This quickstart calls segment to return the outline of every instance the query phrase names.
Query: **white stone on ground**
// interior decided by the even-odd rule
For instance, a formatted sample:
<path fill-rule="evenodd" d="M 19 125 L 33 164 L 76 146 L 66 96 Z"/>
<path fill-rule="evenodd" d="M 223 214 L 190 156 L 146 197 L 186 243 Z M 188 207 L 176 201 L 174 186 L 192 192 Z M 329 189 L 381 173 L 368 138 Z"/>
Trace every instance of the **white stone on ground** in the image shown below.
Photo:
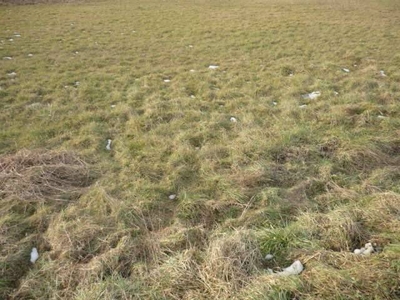
<path fill-rule="evenodd" d="M 321 92 L 319 91 L 315 91 L 313 92 L 308 94 L 302 95 L 303 99 L 307 99 L 314 100 L 318 98 L 320 95 L 321 97 Z"/>
<path fill-rule="evenodd" d="M 231 122 L 236 123 L 237 121 L 237 119 L 235 117 L 231 117 L 230 120 Z"/>
<path fill-rule="evenodd" d="M 35 263 L 38 258 L 39 258 L 39 254 L 38 253 L 37 248 L 34 247 L 34 249 L 33 247 L 30 255 L 30 259 L 31 263 Z"/>
<path fill-rule="evenodd" d="M 354 254 L 359 255 L 369 256 L 373 251 L 374 253 L 374 248 L 372 244 L 370 243 L 366 243 L 365 246 L 360 249 L 356 249 L 354 250 Z"/>
<path fill-rule="evenodd" d="M 207 68 L 212 69 L 214 70 L 219 68 L 219 66 L 215 65 L 211 65 Z"/>
<path fill-rule="evenodd" d="M 111 146 L 112 140 L 111 139 L 107 139 L 107 141 L 106 150 L 111 151 Z"/>
<path fill-rule="evenodd" d="M 267 254 L 265 257 L 266 260 L 270 260 L 273 259 L 274 256 L 271 254 Z"/>
<path fill-rule="evenodd" d="M 297 275 L 301 273 L 304 269 L 304 267 L 300 261 L 298 260 L 296 260 L 292 265 L 288 267 L 283 269 L 283 271 L 275 273 L 279 276 L 284 276 Z"/>
<path fill-rule="evenodd" d="M 172 200 L 173 200 L 177 197 L 176 196 L 175 194 L 171 194 L 170 196 L 169 194 L 169 199 Z"/>

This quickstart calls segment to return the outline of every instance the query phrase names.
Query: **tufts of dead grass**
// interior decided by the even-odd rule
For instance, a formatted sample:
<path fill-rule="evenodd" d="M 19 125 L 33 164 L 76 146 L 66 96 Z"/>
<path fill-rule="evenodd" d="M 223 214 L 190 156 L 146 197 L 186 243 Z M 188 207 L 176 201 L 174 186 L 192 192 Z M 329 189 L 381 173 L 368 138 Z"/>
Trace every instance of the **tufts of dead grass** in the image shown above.
<path fill-rule="evenodd" d="M 0 194 L 3 199 L 15 199 L 27 201 L 45 201 L 43 200 L 61 201 L 76 198 L 82 193 L 83 189 L 89 185 L 93 179 L 89 171 L 88 165 L 74 153 L 63 151 L 34 151 L 22 150 L 15 154 L 2 156 L 0 158 Z"/>
<path fill-rule="evenodd" d="M 237 230 L 232 233 L 228 233 L 218 234 L 212 237 L 208 248 L 205 253 L 206 260 L 202 266 L 199 276 L 204 286 L 204 289 L 209 293 L 211 298 L 220 299 L 226 297 L 237 291 L 250 281 L 251 277 L 257 274 L 261 267 L 261 254 L 256 240 L 250 231 L 241 230 Z"/>

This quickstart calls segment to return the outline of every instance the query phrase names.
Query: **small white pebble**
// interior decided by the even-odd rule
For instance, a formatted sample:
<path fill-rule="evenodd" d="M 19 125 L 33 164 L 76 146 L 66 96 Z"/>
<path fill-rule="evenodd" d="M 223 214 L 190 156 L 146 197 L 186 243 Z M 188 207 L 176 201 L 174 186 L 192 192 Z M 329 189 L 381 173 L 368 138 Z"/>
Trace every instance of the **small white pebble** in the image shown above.
<path fill-rule="evenodd" d="M 382 115 L 378 115 L 380 116 L 377 116 L 377 118 L 381 119 L 385 119 L 386 117 Z"/>
<path fill-rule="evenodd" d="M 20 34 L 15 34 L 14 36 L 18 38 L 22 37 L 21 36 Z"/>
<path fill-rule="evenodd" d="M 11 77 L 14 77 L 18 74 L 16 72 L 13 72 L 6 74 Z"/>
<path fill-rule="evenodd" d="M 214 70 L 219 68 L 219 66 L 215 65 L 211 65 L 207 68 L 212 69 Z"/>
<path fill-rule="evenodd" d="M 193 45 L 190 45 L 187 47 L 192 48 L 193 48 Z"/>
<path fill-rule="evenodd" d="M 3 60 L 12 60 L 14 58 L 10 57 L 3 57 Z"/>
<path fill-rule="evenodd" d="M 164 79 L 164 82 L 167 83 L 171 82 L 172 81 L 168 79 Z"/>
<path fill-rule="evenodd" d="M 273 259 L 274 256 L 271 254 L 267 254 L 265 257 L 266 260 L 270 260 Z"/>
<path fill-rule="evenodd" d="M 355 67 L 357 67 L 357 64 L 352 65 Z"/>
<path fill-rule="evenodd" d="M 111 105 L 111 108 L 115 108 L 117 106 L 115 105 Z"/>
<path fill-rule="evenodd" d="M 382 71 L 381 69 L 380 74 L 382 77 L 387 77 L 387 76 L 383 70 Z"/>
<path fill-rule="evenodd" d="M 334 91 L 334 95 L 336 95 L 336 96 L 340 94 L 336 91 Z"/>
<path fill-rule="evenodd" d="M 38 253 L 37 248 L 33 247 L 35 248 L 32 248 L 30 256 L 30 259 L 31 263 L 35 263 L 38 258 L 39 258 L 39 254 Z"/>
<path fill-rule="evenodd" d="M 277 274 L 275 275 L 282 276 L 299 275 L 304 269 L 304 267 L 302 263 L 298 260 L 296 260 L 292 265 L 288 267 L 283 269 L 283 271 L 275 273 Z"/>
<path fill-rule="evenodd" d="M 15 41 L 11 38 L 8 40 L 11 42 Z"/>
<path fill-rule="evenodd" d="M 33 57 L 33 54 L 30 53 L 29 55 L 28 53 L 28 57 Z"/>
<path fill-rule="evenodd" d="M 195 150 L 200 150 L 200 147 L 195 147 Z"/>
<path fill-rule="evenodd" d="M 230 120 L 230 122 L 236 123 L 237 121 L 238 120 L 234 117 L 231 117 Z"/>
<path fill-rule="evenodd" d="M 77 51 L 75 51 L 75 54 L 79 54 L 79 52 Z"/>
<path fill-rule="evenodd" d="M 136 33 L 135 29 L 134 31 L 133 29 L 132 33 Z"/>
<path fill-rule="evenodd" d="M 195 70 L 193 69 L 191 69 L 190 72 L 195 72 Z"/>
<path fill-rule="evenodd" d="M 111 151 L 111 146 L 112 140 L 111 139 L 107 139 L 107 141 L 106 150 Z"/>
<path fill-rule="evenodd" d="M 169 199 L 172 200 L 173 200 L 177 197 L 176 196 L 175 194 L 171 194 L 170 196 L 169 194 Z"/>
<path fill-rule="evenodd" d="M 291 73 L 290 72 L 289 77 L 293 77 L 294 75 L 295 74 Z"/>
<path fill-rule="evenodd" d="M 78 81 L 76 81 L 74 85 L 76 86 L 76 87 L 80 85 L 80 82 Z"/>
<path fill-rule="evenodd" d="M 307 107 L 307 105 L 305 104 L 301 105 L 298 107 L 302 109 Z"/>
<path fill-rule="evenodd" d="M 274 101 L 271 103 L 275 106 L 279 103 L 276 102 Z"/>
<path fill-rule="evenodd" d="M 350 70 L 346 68 L 342 68 L 342 72 L 343 71 L 347 73 L 351 72 L 350 71 Z"/>
<path fill-rule="evenodd" d="M 191 95 L 190 98 L 194 99 L 197 98 L 193 95 Z"/>

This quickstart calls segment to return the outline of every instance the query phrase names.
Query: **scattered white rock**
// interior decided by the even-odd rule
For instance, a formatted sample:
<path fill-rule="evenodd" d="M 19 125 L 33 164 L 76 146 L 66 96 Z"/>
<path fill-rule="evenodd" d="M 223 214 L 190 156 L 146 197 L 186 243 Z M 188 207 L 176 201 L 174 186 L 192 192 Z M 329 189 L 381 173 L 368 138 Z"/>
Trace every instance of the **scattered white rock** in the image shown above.
<path fill-rule="evenodd" d="M 117 106 L 115 105 L 111 105 L 111 108 L 115 108 Z"/>
<path fill-rule="evenodd" d="M 275 106 L 279 103 L 276 102 L 274 101 L 271 103 Z"/>
<path fill-rule="evenodd" d="M 382 119 L 388 118 L 386 116 L 380 115 L 378 116 L 377 117 L 377 118 Z"/>
<path fill-rule="evenodd" d="M 33 57 L 33 54 L 30 53 L 29 55 L 28 53 L 28 57 Z"/>
<path fill-rule="evenodd" d="M 266 260 L 270 260 L 273 259 L 274 256 L 271 254 L 267 254 L 265 257 Z"/>
<path fill-rule="evenodd" d="M 190 45 L 187 47 L 192 48 L 193 48 L 193 45 Z"/>
<path fill-rule="evenodd" d="M 11 38 L 8 40 L 11 42 L 15 41 Z"/>
<path fill-rule="evenodd" d="M 351 72 L 350 71 L 350 70 L 346 68 L 342 68 L 342 72 L 343 71 L 347 73 Z"/>
<path fill-rule="evenodd" d="M 381 69 L 380 74 L 382 77 L 387 77 L 387 76 L 383 70 L 382 71 Z"/>
<path fill-rule="evenodd" d="M 77 81 L 73 84 L 77 87 L 81 84 L 79 83 L 81 82 Z"/>
<path fill-rule="evenodd" d="M 39 254 L 38 253 L 37 248 L 33 247 L 35 248 L 32 248 L 32 250 L 30 254 L 30 259 L 31 263 L 35 263 L 38 258 L 39 258 Z"/>
<path fill-rule="evenodd" d="M 195 70 L 193 69 L 191 69 L 190 72 L 195 72 Z"/>
<path fill-rule="evenodd" d="M 14 77 L 18 74 L 16 72 L 13 72 L 6 74 L 10 77 Z"/>
<path fill-rule="evenodd" d="M 357 64 L 352 65 L 355 67 L 357 67 Z"/>
<path fill-rule="evenodd" d="M 238 120 L 234 117 L 231 117 L 230 120 L 230 122 L 236 123 L 237 121 Z"/>
<path fill-rule="evenodd" d="M 292 265 L 288 267 L 283 269 L 283 271 L 275 273 L 279 276 L 284 276 L 297 275 L 301 273 L 304 269 L 304 267 L 300 261 L 298 260 L 296 260 Z"/>
<path fill-rule="evenodd" d="M 132 33 L 136 33 L 135 29 L 134 31 L 133 29 Z"/>
<path fill-rule="evenodd" d="M 42 107 L 42 104 L 39 102 L 36 102 L 32 103 L 26 106 L 28 109 L 38 109 Z"/>
<path fill-rule="evenodd" d="M 372 244 L 370 243 L 366 243 L 365 246 L 360 249 L 356 249 L 354 250 L 354 254 L 359 255 L 369 256 L 373 251 L 374 253 L 374 248 Z"/>
<path fill-rule="evenodd" d="M 169 79 L 164 79 L 164 82 L 167 83 L 171 82 L 171 80 Z"/>
<path fill-rule="evenodd" d="M 319 91 L 314 91 L 314 92 L 307 94 L 302 95 L 303 99 L 307 99 L 314 100 L 318 98 L 320 95 L 321 97 L 321 92 Z"/>
<path fill-rule="evenodd" d="M 294 75 L 295 74 L 291 73 L 290 72 L 289 77 L 293 77 Z"/>
<path fill-rule="evenodd" d="M 211 65 L 207 68 L 212 69 L 214 70 L 219 68 L 219 66 L 215 65 Z"/>
<path fill-rule="evenodd" d="M 194 95 L 190 95 L 190 98 L 195 99 L 196 97 Z"/>
<path fill-rule="evenodd" d="M 10 57 L 3 57 L 3 60 L 12 60 L 14 58 Z"/>
<path fill-rule="evenodd" d="M 200 150 L 200 147 L 195 147 L 195 150 Z"/>
<path fill-rule="evenodd" d="M 373 251 L 374 253 L 374 249 L 371 243 L 367 243 L 366 245 L 365 243 L 365 248 L 367 248 L 363 251 L 362 255 L 369 256 Z"/>
<path fill-rule="evenodd" d="M 340 94 L 336 91 L 334 91 L 334 95 L 336 95 L 336 96 Z"/>
<path fill-rule="evenodd" d="M 14 34 L 14 37 L 20 38 L 22 36 L 19 34 Z"/>
<path fill-rule="evenodd" d="M 169 194 L 169 199 L 172 200 L 176 199 L 176 194 L 171 194 L 170 196 Z"/>
<path fill-rule="evenodd" d="M 107 141 L 106 150 L 111 151 L 111 146 L 112 140 L 111 139 L 107 139 Z"/>
<path fill-rule="evenodd" d="M 305 104 L 301 105 L 298 107 L 302 109 L 307 107 L 307 105 Z"/>

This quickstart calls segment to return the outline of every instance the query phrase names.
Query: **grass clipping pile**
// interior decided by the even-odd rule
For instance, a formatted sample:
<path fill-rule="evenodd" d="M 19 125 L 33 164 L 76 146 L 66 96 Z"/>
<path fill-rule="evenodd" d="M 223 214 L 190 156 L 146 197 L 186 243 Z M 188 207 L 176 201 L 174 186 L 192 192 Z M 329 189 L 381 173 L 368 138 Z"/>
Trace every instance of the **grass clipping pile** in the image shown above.
<path fill-rule="evenodd" d="M 51 249 L 42 236 L 47 229 L 51 216 L 74 200 L 80 197 L 85 188 L 89 186 L 93 179 L 89 170 L 89 166 L 75 154 L 67 151 L 33 151 L 23 150 L 15 154 L 0 156 L 0 272 L 1 276 L 0 289 L 0 298 L 5 297 L 15 288 L 19 285 L 19 281 L 30 268 L 29 253 L 33 247 L 37 247 L 40 253 Z"/>

